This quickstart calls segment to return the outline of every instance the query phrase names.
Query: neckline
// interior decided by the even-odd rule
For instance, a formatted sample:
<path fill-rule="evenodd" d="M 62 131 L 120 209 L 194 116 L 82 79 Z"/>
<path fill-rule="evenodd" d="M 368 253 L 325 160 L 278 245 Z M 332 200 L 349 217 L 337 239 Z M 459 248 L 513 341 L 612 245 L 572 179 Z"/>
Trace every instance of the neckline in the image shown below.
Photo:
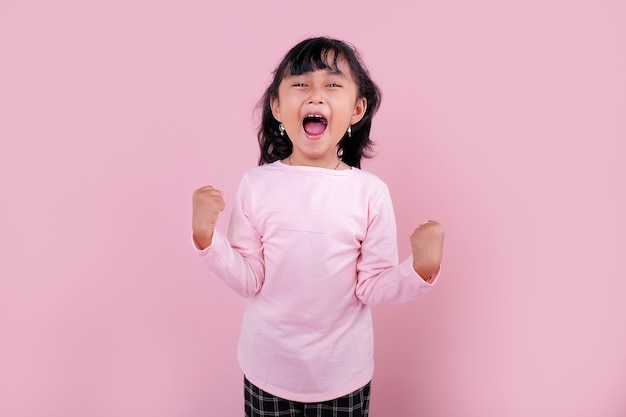
<path fill-rule="evenodd" d="M 297 172 L 314 172 L 323 173 L 331 175 L 345 175 L 350 174 L 358 170 L 354 167 L 348 165 L 349 169 L 338 169 L 321 167 L 302 165 L 290 165 L 282 160 L 280 159 L 272 163 L 272 165 L 285 169 Z"/>
<path fill-rule="evenodd" d="M 334 170 L 338 170 L 339 166 L 341 165 L 343 161 L 338 157 L 337 158 L 337 163 L 335 167 L 333 168 L 332 168 Z M 291 159 L 291 154 L 285 159 L 287 159 L 287 163 L 289 166 L 293 166 Z M 322 167 L 318 167 L 320 168 L 331 169 L 330 168 Z"/>

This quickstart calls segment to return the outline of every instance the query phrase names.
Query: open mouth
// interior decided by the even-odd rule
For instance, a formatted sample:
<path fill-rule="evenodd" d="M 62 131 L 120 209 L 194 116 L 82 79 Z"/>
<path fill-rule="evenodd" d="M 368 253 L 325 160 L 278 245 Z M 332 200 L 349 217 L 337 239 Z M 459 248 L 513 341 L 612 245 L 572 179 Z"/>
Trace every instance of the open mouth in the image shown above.
<path fill-rule="evenodd" d="M 303 127 L 306 133 L 311 136 L 318 136 L 322 134 L 326 129 L 328 122 L 323 116 L 319 115 L 312 114 L 306 116 L 303 121 Z"/>

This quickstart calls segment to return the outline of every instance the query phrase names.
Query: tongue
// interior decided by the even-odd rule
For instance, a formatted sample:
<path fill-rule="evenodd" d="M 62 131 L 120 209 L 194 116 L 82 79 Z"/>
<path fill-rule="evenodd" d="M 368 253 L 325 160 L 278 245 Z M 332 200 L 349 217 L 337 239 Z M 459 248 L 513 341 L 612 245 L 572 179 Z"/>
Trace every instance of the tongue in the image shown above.
<path fill-rule="evenodd" d="M 308 121 L 304 123 L 304 129 L 306 133 L 312 136 L 316 136 L 321 134 L 325 131 L 326 127 L 326 124 L 321 122 L 313 121 Z"/>

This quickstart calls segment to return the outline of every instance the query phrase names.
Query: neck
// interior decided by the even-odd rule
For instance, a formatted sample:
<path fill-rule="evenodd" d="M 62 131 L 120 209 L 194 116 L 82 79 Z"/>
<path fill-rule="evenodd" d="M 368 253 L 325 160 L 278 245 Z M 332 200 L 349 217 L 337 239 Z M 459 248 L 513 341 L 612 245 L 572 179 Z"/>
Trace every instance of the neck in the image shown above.
<path fill-rule="evenodd" d="M 324 161 L 320 161 L 320 163 L 301 163 L 293 159 L 291 154 L 286 160 L 288 165 L 297 166 L 309 166 L 323 168 L 336 170 L 340 168 L 342 164 L 342 162 L 340 158 L 336 156 L 336 160 L 330 161 L 328 162 Z"/>

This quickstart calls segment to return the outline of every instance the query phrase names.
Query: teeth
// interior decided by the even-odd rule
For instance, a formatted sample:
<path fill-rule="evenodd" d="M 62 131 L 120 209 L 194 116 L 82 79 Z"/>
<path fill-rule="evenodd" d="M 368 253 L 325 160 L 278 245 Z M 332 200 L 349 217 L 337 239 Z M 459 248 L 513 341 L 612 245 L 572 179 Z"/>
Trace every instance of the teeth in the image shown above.
<path fill-rule="evenodd" d="M 327 122 L 324 116 L 320 115 L 312 114 L 310 114 L 305 116 L 305 121 L 308 119 L 313 119 L 317 121 L 319 121 L 326 124 Z"/>

